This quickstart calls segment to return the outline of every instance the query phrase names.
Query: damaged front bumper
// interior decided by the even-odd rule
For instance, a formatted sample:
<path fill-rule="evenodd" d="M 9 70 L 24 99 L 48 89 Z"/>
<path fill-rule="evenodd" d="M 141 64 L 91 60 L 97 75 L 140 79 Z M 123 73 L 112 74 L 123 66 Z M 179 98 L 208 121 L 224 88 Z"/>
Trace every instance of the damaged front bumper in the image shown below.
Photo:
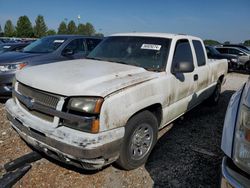
<path fill-rule="evenodd" d="M 55 159 L 63 162 L 69 164 L 82 168 L 90 170 L 99 169 L 106 165 L 111 163 L 115 161 L 119 156 L 120 148 L 124 134 L 124 127 L 119 128 L 108 131 L 103 132 L 96 134 L 87 133 L 75 130 L 65 127 L 56 127 L 52 125 L 51 126 L 43 120 L 41 120 L 24 111 L 20 106 L 15 103 L 13 99 L 9 99 L 6 104 L 7 118 L 10 120 L 13 127 L 18 133 L 26 142 L 29 145 L 51 157 Z"/>
<path fill-rule="evenodd" d="M 225 156 L 223 159 L 222 164 L 222 172 L 221 183 L 220 187 L 223 188 L 234 188 L 249 187 L 250 183 L 249 174 L 247 174 L 236 166 L 231 159 Z"/>

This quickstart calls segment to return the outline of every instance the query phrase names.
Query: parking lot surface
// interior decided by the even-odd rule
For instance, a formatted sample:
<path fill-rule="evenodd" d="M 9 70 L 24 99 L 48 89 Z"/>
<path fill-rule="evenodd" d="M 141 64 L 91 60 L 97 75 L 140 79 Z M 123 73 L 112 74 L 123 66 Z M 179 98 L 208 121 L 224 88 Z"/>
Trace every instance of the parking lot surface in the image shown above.
<path fill-rule="evenodd" d="M 220 174 L 220 166 L 223 155 L 220 146 L 222 132 L 225 113 L 230 97 L 237 89 L 241 87 L 248 77 L 248 75 L 234 73 L 230 73 L 227 77 L 227 82 L 223 85 L 221 98 L 218 106 L 212 107 L 202 104 L 186 114 L 183 118 L 179 119 L 173 123 L 174 127 L 160 137 L 146 164 L 138 169 L 130 171 L 125 171 L 118 169 L 115 165 L 111 165 L 99 171 L 92 172 L 81 170 L 44 158 L 32 164 L 32 169 L 13 187 L 214 187 L 219 184 Z M 19 137 L 11 127 L 9 122 L 7 121 L 4 109 L 4 100 L 0 105 L 0 178 L 5 172 L 2 165 L 8 162 L 31 151 Z"/>

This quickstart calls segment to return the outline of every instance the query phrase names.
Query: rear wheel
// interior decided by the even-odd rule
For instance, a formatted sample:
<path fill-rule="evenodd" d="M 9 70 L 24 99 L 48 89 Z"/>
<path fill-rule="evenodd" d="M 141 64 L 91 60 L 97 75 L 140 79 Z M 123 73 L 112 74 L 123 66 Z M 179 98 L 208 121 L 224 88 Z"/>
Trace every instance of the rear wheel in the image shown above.
<path fill-rule="evenodd" d="M 213 105 L 217 105 L 219 101 L 220 97 L 221 89 L 221 82 L 222 81 L 218 80 L 216 87 L 213 93 L 207 100 L 207 104 L 212 106 Z"/>
<path fill-rule="evenodd" d="M 143 111 L 132 117 L 128 122 L 125 128 L 125 134 L 123 142 L 120 153 L 120 156 L 116 163 L 121 167 L 126 170 L 131 170 L 137 168 L 145 163 L 157 140 L 158 126 L 157 120 L 156 118 L 151 112 L 147 111 Z"/>
<path fill-rule="evenodd" d="M 245 66 L 245 70 L 248 72 L 250 72 L 250 61 L 249 61 L 247 62 L 246 62 Z"/>

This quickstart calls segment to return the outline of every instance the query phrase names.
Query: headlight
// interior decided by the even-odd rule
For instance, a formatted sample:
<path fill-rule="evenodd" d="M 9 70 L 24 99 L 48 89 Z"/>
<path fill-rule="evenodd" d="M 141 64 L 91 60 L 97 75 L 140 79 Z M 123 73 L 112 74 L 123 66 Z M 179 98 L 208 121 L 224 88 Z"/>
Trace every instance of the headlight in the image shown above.
<path fill-rule="evenodd" d="M 231 62 L 237 63 L 239 61 L 235 58 L 233 58 L 232 57 Z"/>
<path fill-rule="evenodd" d="M 97 97 L 76 97 L 70 99 L 67 106 L 68 113 L 70 113 L 88 118 L 90 120 L 88 120 L 84 122 L 77 122 L 66 120 L 63 121 L 63 125 L 69 127 L 73 129 L 80 130 L 86 132 L 96 133 L 99 132 L 99 116 L 101 108 L 101 106 L 103 102 L 103 98 Z"/>
<path fill-rule="evenodd" d="M 76 111 L 83 112 L 87 113 L 96 114 L 100 113 L 101 105 L 104 99 L 100 98 L 84 97 L 81 97 L 77 98 L 71 98 L 69 101 L 68 105 L 68 109 L 74 110 Z"/>
<path fill-rule="evenodd" d="M 28 64 L 24 62 L 18 62 L 20 63 L 10 64 L 0 65 L 0 72 L 8 72 L 20 70 Z"/>
<path fill-rule="evenodd" d="M 250 173 L 250 108 L 244 105 L 242 105 L 242 106 L 239 113 L 240 113 L 238 124 L 236 128 L 235 140 L 234 147 L 234 161 L 244 170 L 249 173 Z"/>

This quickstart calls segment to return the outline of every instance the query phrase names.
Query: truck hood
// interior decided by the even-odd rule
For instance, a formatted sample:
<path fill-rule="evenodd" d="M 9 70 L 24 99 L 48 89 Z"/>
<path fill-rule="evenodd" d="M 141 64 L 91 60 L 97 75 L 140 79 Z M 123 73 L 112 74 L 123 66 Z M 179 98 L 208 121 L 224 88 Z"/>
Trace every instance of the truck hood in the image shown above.
<path fill-rule="evenodd" d="M 158 77 L 159 73 L 147 71 L 143 68 L 127 65 L 103 61 L 91 60 L 80 60 L 64 61 L 50 64 L 24 68 L 24 69 L 16 74 L 17 80 L 24 84 L 29 86 L 35 88 L 45 91 L 65 96 L 100 96 L 104 97 L 111 93 L 124 88 L 153 79 Z"/>

